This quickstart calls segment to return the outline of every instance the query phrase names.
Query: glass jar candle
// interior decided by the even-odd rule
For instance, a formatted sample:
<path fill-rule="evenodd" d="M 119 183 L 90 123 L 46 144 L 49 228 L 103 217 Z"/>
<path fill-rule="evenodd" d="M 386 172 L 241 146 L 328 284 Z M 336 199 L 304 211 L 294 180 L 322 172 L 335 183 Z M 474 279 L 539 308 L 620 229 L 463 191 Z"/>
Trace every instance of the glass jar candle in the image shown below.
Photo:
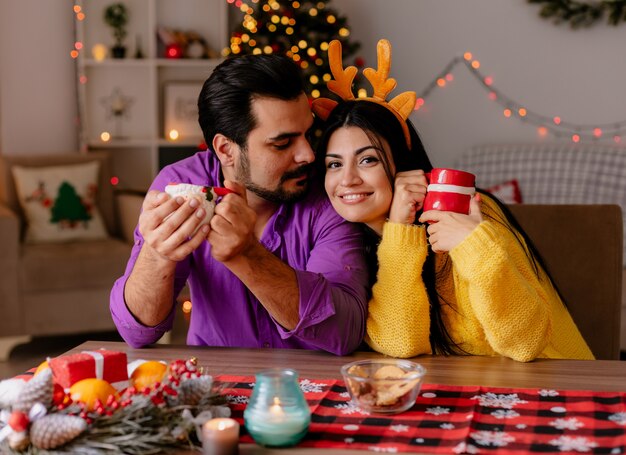
<path fill-rule="evenodd" d="M 310 410 L 299 385 L 297 372 L 290 369 L 272 369 L 259 372 L 256 376 L 256 382 L 248 404 L 244 412 L 244 421 L 246 429 L 257 443 L 264 446 L 280 447 L 295 445 L 302 439 L 307 432 L 310 424 Z"/>

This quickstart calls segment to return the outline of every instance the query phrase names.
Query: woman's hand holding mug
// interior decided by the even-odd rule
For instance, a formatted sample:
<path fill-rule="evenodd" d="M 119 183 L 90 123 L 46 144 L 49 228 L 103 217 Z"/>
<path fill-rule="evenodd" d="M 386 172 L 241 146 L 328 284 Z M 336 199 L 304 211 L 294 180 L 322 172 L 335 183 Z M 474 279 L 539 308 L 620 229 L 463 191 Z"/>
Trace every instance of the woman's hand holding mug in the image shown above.
<path fill-rule="evenodd" d="M 412 171 L 398 172 L 395 177 L 393 200 L 390 210 L 389 217 L 390 222 L 406 224 L 414 224 L 416 213 L 422 210 L 427 191 L 428 181 L 423 170 L 410 170 Z"/>
<path fill-rule="evenodd" d="M 469 215 L 452 212 L 433 210 L 423 212 L 419 219 L 420 222 L 429 223 L 427 230 L 429 236 L 428 240 L 432 249 L 436 253 L 450 251 L 464 240 L 483 220 L 481 210 L 481 205 L 480 194 L 476 193 L 471 199 L 469 205 Z"/>
<path fill-rule="evenodd" d="M 431 225 L 427 229 L 429 236 L 429 242 L 434 252 L 446 252 L 451 250 L 469 235 L 482 221 L 479 195 L 475 193 L 475 176 L 467 172 L 453 169 L 435 168 L 430 173 L 425 175 L 430 179 L 423 207 L 424 211 L 418 221 Z"/>

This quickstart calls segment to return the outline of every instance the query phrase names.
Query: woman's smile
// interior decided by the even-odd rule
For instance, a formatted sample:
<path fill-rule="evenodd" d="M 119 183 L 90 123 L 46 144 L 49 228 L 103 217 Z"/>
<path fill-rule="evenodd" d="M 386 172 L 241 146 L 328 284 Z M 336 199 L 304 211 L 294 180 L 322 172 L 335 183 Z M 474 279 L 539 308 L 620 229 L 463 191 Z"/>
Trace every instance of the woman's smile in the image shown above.
<path fill-rule="evenodd" d="M 356 204 L 362 202 L 367 198 L 373 194 L 373 193 L 369 192 L 371 193 L 347 193 L 341 194 L 338 196 L 344 203 L 351 204 Z"/>

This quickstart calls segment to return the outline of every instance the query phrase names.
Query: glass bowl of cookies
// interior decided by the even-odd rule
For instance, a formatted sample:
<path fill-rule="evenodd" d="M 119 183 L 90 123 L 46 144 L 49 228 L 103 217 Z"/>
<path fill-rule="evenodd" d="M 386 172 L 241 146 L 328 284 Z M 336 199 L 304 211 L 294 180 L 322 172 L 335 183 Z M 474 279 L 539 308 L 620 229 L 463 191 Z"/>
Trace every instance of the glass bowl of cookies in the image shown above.
<path fill-rule="evenodd" d="M 352 362 L 345 365 L 340 369 L 348 391 L 354 404 L 364 411 L 375 413 L 393 414 L 403 412 L 409 409 L 413 406 L 420 391 L 426 371 L 424 367 L 408 360 L 398 359 L 372 359 Z"/>

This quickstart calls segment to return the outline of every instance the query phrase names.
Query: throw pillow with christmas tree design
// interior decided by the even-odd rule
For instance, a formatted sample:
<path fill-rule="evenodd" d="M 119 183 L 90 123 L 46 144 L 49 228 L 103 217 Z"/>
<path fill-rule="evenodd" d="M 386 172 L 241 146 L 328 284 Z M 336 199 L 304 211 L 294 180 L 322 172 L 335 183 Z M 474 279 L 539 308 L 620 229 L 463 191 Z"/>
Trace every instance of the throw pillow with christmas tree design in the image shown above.
<path fill-rule="evenodd" d="M 96 203 L 99 163 L 95 161 L 84 164 L 46 167 L 32 167 L 14 166 L 12 170 L 21 207 L 26 217 L 27 225 L 25 241 L 29 243 L 73 241 L 83 239 L 102 239 L 108 236 Z"/>

